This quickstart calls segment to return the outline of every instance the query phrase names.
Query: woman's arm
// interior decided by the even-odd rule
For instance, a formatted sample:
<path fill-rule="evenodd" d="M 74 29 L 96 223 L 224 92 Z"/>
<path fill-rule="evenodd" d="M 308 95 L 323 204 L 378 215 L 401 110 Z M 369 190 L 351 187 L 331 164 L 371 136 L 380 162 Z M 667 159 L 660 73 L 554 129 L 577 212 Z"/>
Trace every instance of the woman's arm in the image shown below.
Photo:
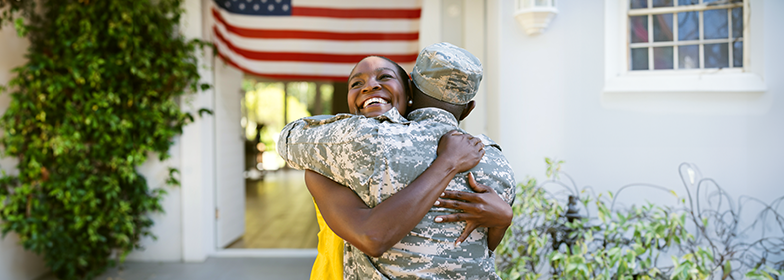
<path fill-rule="evenodd" d="M 469 184 L 475 193 L 456 191 L 445 191 L 443 196 L 438 200 L 441 207 L 461 210 L 464 212 L 435 217 L 435 221 L 440 223 L 449 222 L 466 221 L 467 224 L 465 230 L 455 243 L 458 244 L 464 241 L 475 228 L 482 227 L 488 227 L 488 237 L 487 241 L 489 250 L 494 250 L 502 240 L 506 231 L 512 220 L 513 214 L 511 206 L 504 201 L 492 188 L 476 182 L 472 174 L 469 174 L 468 179 Z"/>
<path fill-rule="evenodd" d="M 307 171 L 305 175 L 306 184 L 329 227 L 339 236 L 367 254 L 374 257 L 380 256 L 409 233 L 427 213 L 457 173 L 465 171 L 478 164 L 484 154 L 483 146 L 480 140 L 469 135 L 453 131 L 442 136 L 439 142 L 437 158 L 419 177 L 403 189 L 373 208 L 369 208 L 353 191 L 313 171 Z"/>

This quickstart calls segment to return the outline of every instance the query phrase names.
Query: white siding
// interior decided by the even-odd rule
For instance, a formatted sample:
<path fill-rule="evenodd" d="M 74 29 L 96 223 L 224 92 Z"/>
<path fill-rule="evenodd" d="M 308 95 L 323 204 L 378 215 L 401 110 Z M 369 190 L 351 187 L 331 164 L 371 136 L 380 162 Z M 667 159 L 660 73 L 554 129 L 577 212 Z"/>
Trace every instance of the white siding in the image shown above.
<path fill-rule="evenodd" d="M 751 0 L 752 17 L 762 17 L 763 24 L 751 27 L 753 36 L 764 36 L 763 45 L 752 46 L 752 51 L 764 53 L 764 74 L 767 90 L 764 94 L 603 94 L 604 34 L 603 6 L 600 1 L 558 1 L 558 14 L 542 35 L 527 36 L 513 18 L 513 1 L 505 0 L 489 4 L 499 21 L 499 33 L 488 37 L 488 46 L 498 45 L 497 59 L 488 64 L 498 64 L 497 84 L 487 86 L 498 90 L 499 101 L 488 106 L 497 106 L 499 117 L 497 138 L 514 168 L 518 182 L 530 175 L 542 180 L 544 176 L 544 157 L 548 156 L 566 160 L 565 170 L 572 175 L 580 187 L 589 185 L 601 191 L 616 190 L 626 184 L 639 182 L 652 183 L 675 189 L 679 194 L 684 195 L 677 169 L 680 162 L 694 162 L 706 177 L 712 177 L 736 199 L 741 195 L 749 195 L 769 202 L 783 195 L 781 171 L 784 167 L 784 81 L 778 77 L 784 77 L 784 56 L 779 50 L 784 41 L 784 21 L 777 15 L 784 12 L 784 2 Z M 623 199 L 634 201 L 672 202 L 671 195 L 647 190 L 643 192 L 628 191 Z"/>

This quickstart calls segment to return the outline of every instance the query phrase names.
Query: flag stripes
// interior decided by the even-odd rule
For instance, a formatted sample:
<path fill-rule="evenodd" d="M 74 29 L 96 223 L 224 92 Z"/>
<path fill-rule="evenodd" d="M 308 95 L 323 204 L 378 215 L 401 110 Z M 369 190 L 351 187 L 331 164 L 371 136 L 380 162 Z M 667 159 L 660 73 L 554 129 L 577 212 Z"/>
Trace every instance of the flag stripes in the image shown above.
<path fill-rule="evenodd" d="M 309 0 L 274 1 L 246 0 L 216 0 L 212 12 L 214 20 L 214 43 L 220 57 L 229 64 L 247 73 L 274 79 L 299 80 L 322 80 L 345 81 L 354 65 L 363 58 L 370 55 L 385 56 L 409 69 L 417 58 L 418 50 L 420 5 L 418 0 L 402 0 L 371 6 L 368 1 L 346 0 L 317 1 Z M 248 11 L 236 12 L 241 3 L 251 9 L 262 3 L 281 6 L 270 7 L 269 11 L 290 10 L 291 15 L 271 14 L 253 15 Z"/>

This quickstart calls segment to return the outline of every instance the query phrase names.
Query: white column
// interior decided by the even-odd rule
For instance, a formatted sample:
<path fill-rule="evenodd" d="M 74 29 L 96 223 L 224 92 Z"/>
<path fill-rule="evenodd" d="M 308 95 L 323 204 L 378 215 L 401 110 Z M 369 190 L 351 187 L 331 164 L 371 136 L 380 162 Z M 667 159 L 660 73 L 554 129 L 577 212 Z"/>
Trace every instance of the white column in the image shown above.
<path fill-rule="evenodd" d="M 485 45 L 486 59 L 483 63 L 484 73 L 483 83 L 486 90 L 485 99 L 486 103 L 485 107 L 486 109 L 485 119 L 487 135 L 503 146 L 502 140 L 500 137 L 500 112 L 499 92 L 501 87 L 499 78 L 500 72 L 500 55 L 502 41 L 501 32 L 501 0 L 487 0 L 485 12 L 485 16 L 487 29 Z"/>
<path fill-rule="evenodd" d="M 214 141 L 215 131 L 214 118 L 208 114 L 198 117 L 198 110 L 202 108 L 214 110 L 214 90 L 209 90 L 189 95 L 181 99 L 181 109 L 190 112 L 197 118 L 195 122 L 186 126 L 180 139 L 181 147 L 181 162 L 180 167 L 182 188 L 182 226 L 183 262 L 200 262 L 206 260 L 208 254 L 214 250 L 214 217 L 215 213 L 214 198 L 215 169 L 214 162 L 215 153 Z M 181 29 L 186 38 L 204 38 L 203 9 L 209 7 L 201 0 L 186 0 L 184 6 L 186 12 L 182 18 Z M 212 83 L 212 71 L 208 64 L 210 60 L 204 53 L 198 53 L 199 59 L 199 71 L 203 82 Z"/>
<path fill-rule="evenodd" d="M 472 0 L 463 2 L 463 48 L 475 55 L 482 62 L 484 70 L 484 75 L 478 92 L 474 99 L 476 103 L 476 107 L 466 119 L 460 124 L 464 129 L 470 133 L 475 135 L 480 134 L 488 134 L 487 123 L 488 102 L 487 79 L 487 56 L 485 51 L 486 43 L 486 21 L 485 12 L 486 0 Z"/>

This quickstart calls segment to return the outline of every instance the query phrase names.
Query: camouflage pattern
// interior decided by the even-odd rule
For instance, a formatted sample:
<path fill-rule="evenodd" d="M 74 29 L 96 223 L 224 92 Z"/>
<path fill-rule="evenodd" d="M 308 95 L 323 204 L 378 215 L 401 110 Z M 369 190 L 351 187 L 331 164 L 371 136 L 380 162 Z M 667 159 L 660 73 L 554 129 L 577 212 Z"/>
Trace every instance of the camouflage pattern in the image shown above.
<path fill-rule="evenodd" d="M 352 189 L 370 207 L 374 207 L 405 187 L 422 173 L 434 160 L 439 139 L 444 133 L 457 128 L 457 122 L 452 114 L 438 108 L 423 108 L 409 114 L 410 121 L 406 120 L 394 109 L 374 118 L 344 114 L 333 116 L 321 116 L 304 118 L 289 124 L 282 130 L 277 151 L 293 167 L 299 169 L 310 169 Z M 500 279 L 495 273 L 494 258 L 487 246 L 487 228 L 478 228 L 456 249 L 454 243 L 465 228 L 465 222 L 447 223 L 434 223 L 434 217 L 457 212 L 452 209 L 433 207 L 410 233 L 379 258 L 370 257 L 352 245 L 346 244 L 344 254 L 344 279 Z M 501 154 L 500 147 L 484 135 L 479 135 L 486 147 L 486 154 L 478 165 L 471 170 L 477 182 L 492 187 L 510 206 L 514 197 L 514 180 L 512 170 L 506 158 Z M 465 172 L 457 175 L 447 186 L 447 190 L 472 192 Z"/>
<path fill-rule="evenodd" d="M 472 100 L 477 93 L 483 73 L 481 62 L 470 52 L 446 42 L 442 42 L 428 46 L 422 50 L 418 56 L 414 68 L 410 74 L 415 86 L 425 94 L 439 100 L 460 105 L 465 104 Z"/>

